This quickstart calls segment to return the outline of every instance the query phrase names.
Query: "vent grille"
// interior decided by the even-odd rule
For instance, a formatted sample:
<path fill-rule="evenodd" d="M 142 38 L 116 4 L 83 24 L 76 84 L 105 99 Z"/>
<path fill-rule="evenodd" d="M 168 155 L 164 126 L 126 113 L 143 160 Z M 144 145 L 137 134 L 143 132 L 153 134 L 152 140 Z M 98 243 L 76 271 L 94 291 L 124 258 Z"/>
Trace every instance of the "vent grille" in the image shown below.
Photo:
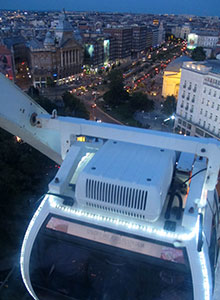
<path fill-rule="evenodd" d="M 116 206 L 126 209 L 124 208 L 141 211 L 145 211 L 147 203 L 147 191 L 145 190 L 133 188 L 97 181 L 98 180 L 86 179 L 86 198 L 89 199 L 94 200 L 93 203 L 97 206 L 98 202 L 106 205 L 115 207 Z"/>

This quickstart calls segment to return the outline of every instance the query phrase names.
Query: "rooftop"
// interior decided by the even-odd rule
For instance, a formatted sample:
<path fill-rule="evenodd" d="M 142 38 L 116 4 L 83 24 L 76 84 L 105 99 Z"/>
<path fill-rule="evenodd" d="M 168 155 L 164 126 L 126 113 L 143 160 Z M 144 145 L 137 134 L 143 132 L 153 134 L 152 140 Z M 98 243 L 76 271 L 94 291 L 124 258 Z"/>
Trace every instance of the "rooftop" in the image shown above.
<path fill-rule="evenodd" d="M 181 67 L 182 67 L 183 62 L 192 61 L 192 59 L 187 56 L 182 56 L 178 58 L 177 58 L 170 63 L 167 67 L 165 71 L 175 72 L 179 72 Z"/>

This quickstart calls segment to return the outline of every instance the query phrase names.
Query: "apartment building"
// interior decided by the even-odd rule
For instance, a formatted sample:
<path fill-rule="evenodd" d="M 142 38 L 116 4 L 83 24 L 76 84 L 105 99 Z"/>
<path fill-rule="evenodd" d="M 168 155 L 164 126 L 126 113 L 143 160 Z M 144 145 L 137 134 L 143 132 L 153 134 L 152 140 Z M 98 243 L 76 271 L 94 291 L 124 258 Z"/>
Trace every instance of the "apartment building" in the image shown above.
<path fill-rule="evenodd" d="M 205 62 L 184 62 L 182 67 L 180 87 L 177 105 L 175 125 L 175 130 L 180 133 L 193 136 L 202 137 L 212 137 L 220 139 L 220 60 L 210 60 Z"/>

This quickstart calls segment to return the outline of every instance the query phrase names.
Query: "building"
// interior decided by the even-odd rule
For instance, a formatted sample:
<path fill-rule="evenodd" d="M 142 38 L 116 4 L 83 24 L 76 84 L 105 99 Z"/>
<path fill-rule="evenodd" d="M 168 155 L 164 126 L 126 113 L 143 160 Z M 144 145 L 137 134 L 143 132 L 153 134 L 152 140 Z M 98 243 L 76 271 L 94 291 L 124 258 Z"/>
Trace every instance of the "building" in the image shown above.
<path fill-rule="evenodd" d="M 152 47 L 153 43 L 153 34 L 152 30 L 148 25 L 147 32 L 146 43 L 146 47 L 147 49 Z"/>
<path fill-rule="evenodd" d="M 161 22 L 158 29 L 158 44 L 160 45 L 165 42 L 165 30 L 163 26 L 163 22 Z"/>
<path fill-rule="evenodd" d="M 2 39 L 2 43 L 5 45 L 12 55 L 13 65 L 14 70 L 18 70 L 22 63 L 26 61 L 27 57 L 27 52 L 26 43 L 25 39 L 21 36 L 17 36 L 17 37 L 6 38 Z"/>
<path fill-rule="evenodd" d="M 107 34 L 95 33 L 84 33 L 83 36 L 83 42 L 85 51 L 84 54 L 84 65 L 90 67 L 94 67 L 96 68 L 106 66 L 111 66 L 109 65 L 114 59 L 114 38 Z"/>
<path fill-rule="evenodd" d="M 82 67 L 84 55 L 84 50 L 82 46 L 75 38 L 73 32 L 73 28 L 67 20 L 65 13 L 61 13 L 58 24 L 54 31 L 48 31 L 44 40 L 43 43 L 35 39 L 30 41 L 28 44 L 29 54 L 29 61 L 30 69 L 34 86 L 38 86 L 41 87 L 54 82 L 59 85 L 70 82 L 74 79 L 74 75 L 78 74 L 82 71 Z"/>
<path fill-rule="evenodd" d="M 0 73 L 4 74 L 5 76 L 11 80 L 14 80 L 14 71 L 13 56 L 11 52 L 6 46 L 2 45 L 0 45 Z"/>
<path fill-rule="evenodd" d="M 180 30 L 180 38 L 184 39 L 185 40 L 189 39 L 188 38 L 189 33 L 190 35 L 191 30 L 191 26 L 187 23 L 186 23 L 183 25 L 182 26 Z"/>
<path fill-rule="evenodd" d="M 220 60 L 210 60 L 205 62 L 184 62 L 182 68 L 180 88 L 177 105 L 175 124 L 175 129 L 180 133 L 200 137 L 212 137 L 220 139 Z"/>
<path fill-rule="evenodd" d="M 115 59 L 117 59 L 123 61 L 131 58 L 132 40 L 132 28 L 130 27 L 117 27 L 115 28 L 108 28 L 104 29 L 104 33 L 108 33 L 109 34 L 114 38 L 115 38 Z"/>
<path fill-rule="evenodd" d="M 147 26 L 133 26 L 132 29 L 132 51 L 136 56 L 137 57 L 140 53 L 142 51 L 146 49 L 147 45 L 147 34 L 148 30 Z"/>
<path fill-rule="evenodd" d="M 189 23 L 186 23 L 181 26 L 179 25 L 173 26 L 171 30 L 172 34 L 177 38 L 181 38 L 185 40 L 189 39 L 188 38 L 189 33 L 190 35 L 191 29 L 191 25 L 190 27 Z"/>
<path fill-rule="evenodd" d="M 175 96 L 176 100 L 178 98 L 179 88 L 181 76 L 181 69 L 183 62 L 187 61 L 191 61 L 191 59 L 190 58 L 186 56 L 183 56 L 176 59 L 169 64 L 164 71 L 163 77 L 162 96 L 165 98 L 172 95 Z"/>
<path fill-rule="evenodd" d="M 151 27 L 152 33 L 152 45 L 153 47 L 157 47 L 162 44 L 165 40 L 165 31 L 163 26 L 163 22 L 162 21 L 158 27 Z"/>
<path fill-rule="evenodd" d="M 201 31 L 199 32 L 191 33 L 188 35 L 188 39 L 187 48 L 190 49 L 194 49 L 197 47 L 203 47 L 206 53 L 206 57 L 210 57 L 213 50 L 214 49 L 215 49 L 219 40 L 219 33 L 217 32 L 211 32 Z"/>

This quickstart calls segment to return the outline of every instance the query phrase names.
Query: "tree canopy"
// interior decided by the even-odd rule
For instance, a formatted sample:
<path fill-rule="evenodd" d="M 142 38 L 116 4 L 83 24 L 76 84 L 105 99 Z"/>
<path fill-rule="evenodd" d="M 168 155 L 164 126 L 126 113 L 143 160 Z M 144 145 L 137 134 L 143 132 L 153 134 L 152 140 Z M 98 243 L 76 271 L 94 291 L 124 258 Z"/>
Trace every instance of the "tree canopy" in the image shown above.
<path fill-rule="evenodd" d="M 135 94 L 134 92 L 130 98 L 129 102 L 133 112 L 137 111 L 138 110 L 150 111 L 154 109 L 154 103 L 153 101 L 148 99 L 147 95 L 141 92 L 136 92 Z"/>
<path fill-rule="evenodd" d="M 204 61 L 206 58 L 206 54 L 203 48 L 204 47 L 196 47 L 192 52 L 192 59 L 196 61 Z"/>
<path fill-rule="evenodd" d="M 73 115 L 71 116 L 82 118 L 89 119 L 89 114 L 84 104 L 76 97 L 70 93 L 69 92 L 65 92 L 62 96 L 65 108 L 65 111 L 67 115 Z"/>
<path fill-rule="evenodd" d="M 167 96 L 167 97 L 164 103 L 163 108 L 163 112 L 168 115 L 173 115 L 171 114 L 175 113 L 176 109 L 176 98 L 173 96 Z"/>
<path fill-rule="evenodd" d="M 106 102 L 107 103 L 112 106 L 116 106 L 119 105 L 129 99 L 129 95 L 124 89 L 123 79 L 123 75 L 121 71 L 116 69 L 114 70 L 112 70 L 108 75 L 109 87 L 109 91 L 106 92 L 103 96 L 103 97 Z"/>

